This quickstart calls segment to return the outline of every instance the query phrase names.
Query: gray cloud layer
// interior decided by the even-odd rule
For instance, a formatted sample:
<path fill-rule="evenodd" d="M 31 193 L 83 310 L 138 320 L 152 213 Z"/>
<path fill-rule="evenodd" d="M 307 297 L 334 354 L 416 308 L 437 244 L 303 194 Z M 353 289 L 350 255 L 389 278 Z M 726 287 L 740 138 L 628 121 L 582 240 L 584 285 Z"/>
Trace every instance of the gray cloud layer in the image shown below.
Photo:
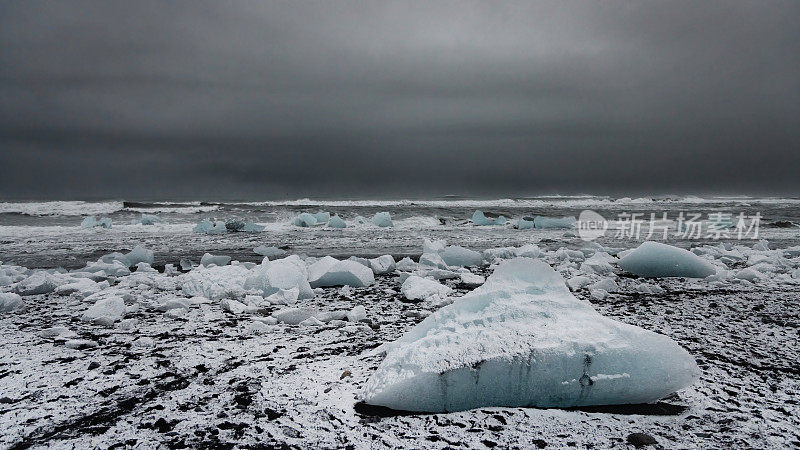
<path fill-rule="evenodd" d="M 8 197 L 171 197 L 220 198 L 321 196 L 518 195 L 542 193 L 795 192 L 800 188 L 800 2 L 751 1 L 553 2 L 132 2 L 3 2 L 0 14 L 0 195 Z"/>

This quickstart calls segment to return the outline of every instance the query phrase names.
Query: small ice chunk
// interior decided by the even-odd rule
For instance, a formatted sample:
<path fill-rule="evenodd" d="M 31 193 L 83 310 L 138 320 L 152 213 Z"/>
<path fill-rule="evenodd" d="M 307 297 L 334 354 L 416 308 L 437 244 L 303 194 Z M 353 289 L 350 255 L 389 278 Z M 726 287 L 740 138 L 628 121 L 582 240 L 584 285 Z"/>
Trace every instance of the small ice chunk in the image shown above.
<path fill-rule="evenodd" d="M 136 327 L 138 324 L 138 320 L 133 318 L 129 318 L 131 319 L 125 319 L 121 320 L 117 326 L 117 328 L 123 331 L 133 331 Z"/>
<path fill-rule="evenodd" d="M 305 263 L 296 255 L 292 255 L 288 257 L 271 261 L 265 258 L 260 267 L 253 269 L 244 284 L 244 288 L 257 290 L 261 295 L 268 297 L 282 289 L 286 290 L 294 288 L 298 288 L 298 299 L 309 299 L 316 296 L 308 282 L 308 273 Z"/>
<path fill-rule="evenodd" d="M 452 245 L 445 248 L 440 254 L 441 258 L 447 266 L 476 266 L 481 264 L 483 260 L 481 253 L 458 246 Z"/>
<path fill-rule="evenodd" d="M 566 282 L 570 289 L 573 291 L 581 289 L 585 287 L 591 283 L 591 279 L 586 276 L 580 275 L 571 278 Z"/>
<path fill-rule="evenodd" d="M 665 292 L 664 289 L 657 285 L 647 284 L 648 283 L 643 283 L 635 287 L 635 291 L 638 293 L 647 294 L 662 294 Z"/>
<path fill-rule="evenodd" d="M 502 225 L 506 223 L 506 219 L 502 215 L 494 219 L 487 218 L 485 214 L 481 210 L 476 210 L 473 214 L 472 221 L 475 226 L 481 226 Z"/>
<path fill-rule="evenodd" d="M 346 223 L 340 216 L 336 215 L 333 215 L 328 222 L 328 226 L 332 228 L 346 228 Z"/>
<path fill-rule="evenodd" d="M 37 271 L 18 283 L 14 287 L 14 291 L 18 294 L 24 296 L 43 294 L 52 293 L 59 285 L 68 283 L 68 281 L 60 278 L 59 276 L 43 271 Z"/>
<path fill-rule="evenodd" d="M 735 274 L 735 278 L 749 281 L 755 283 L 765 278 L 765 275 L 758 271 L 752 268 L 748 267 L 740 270 Z"/>
<path fill-rule="evenodd" d="M 510 259 L 517 256 L 517 249 L 514 247 L 503 247 L 499 248 L 493 248 L 487 249 L 482 252 L 482 259 L 490 263 L 495 263 L 501 260 L 506 259 Z"/>
<path fill-rule="evenodd" d="M 258 233 L 263 232 L 266 228 L 265 226 L 256 224 L 252 221 L 247 221 L 244 225 L 240 230 L 241 232 L 252 233 Z"/>
<path fill-rule="evenodd" d="M 268 332 L 270 329 L 270 327 L 262 321 L 254 320 L 246 325 L 246 329 L 249 333 L 254 334 L 260 334 Z"/>
<path fill-rule="evenodd" d="M 393 223 L 389 212 L 378 212 L 373 216 L 372 223 L 379 227 L 393 227 Z"/>
<path fill-rule="evenodd" d="M 112 221 L 109 217 L 104 217 L 98 220 L 93 216 L 85 217 L 81 223 L 81 228 L 88 228 L 99 227 L 109 229 L 112 227 Z"/>
<path fill-rule="evenodd" d="M 98 283 L 88 278 L 78 278 L 72 282 L 58 286 L 55 290 L 55 293 L 62 295 L 69 295 L 77 293 L 82 299 L 100 291 L 108 286 L 108 282 Z"/>
<path fill-rule="evenodd" d="M 193 269 L 194 265 L 192 261 L 190 259 L 186 258 L 182 258 L 179 263 L 181 269 L 185 271 L 189 271 Z"/>
<path fill-rule="evenodd" d="M 466 272 L 464 273 L 459 273 L 461 284 L 465 285 L 469 287 L 476 287 L 481 285 L 485 282 L 485 278 L 481 275 Z"/>
<path fill-rule="evenodd" d="M 221 221 L 212 222 L 208 219 L 204 219 L 196 225 L 193 229 L 194 232 L 205 234 L 223 234 L 227 233 L 227 229 L 225 223 Z"/>
<path fill-rule="evenodd" d="M 317 314 L 318 310 L 311 308 L 285 308 L 272 314 L 272 316 L 279 322 L 291 325 L 296 325 Z"/>
<path fill-rule="evenodd" d="M 374 275 L 372 269 L 357 262 L 348 260 L 342 261 L 338 261 L 330 257 L 326 257 L 309 267 L 309 282 L 312 287 L 346 286 L 363 287 L 370 285 L 374 282 Z"/>
<path fill-rule="evenodd" d="M 261 245 L 254 248 L 253 250 L 255 253 L 268 258 L 273 259 L 286 253 L 285 251 L 273 246 L 269 246 Z"/>
<path fill-rule="evenodd" d="M 248 306 L 236 300 L 230 299 L 222 299 L 220 303 L 221 308 L 226 311 L 236 315 L 244 313 L 248 310 Z"/>
<path fill-rule="evenodd" d="M 420 256 L 419 263 L 420 265 L 439 268 L 442 269 L 448 269 L 447 265 L 440 255 L 437 253 L 426 253 Z"/>
<path fill-rule="evenodd" d="M 351 322 L 359 322 L 367 318 L 365 306 L 361 305 L 357 305 L 350 310 L 346 315 L 347 320 Z"/>
<path fill-rule="evenodd" d="M 647 241 L 621 259 L 618 264 L 622 269 L 643 277 L 675 277 L 704 278 L 716 272 L 716 267 L 710 262 L 686 250 L 666 244 L 652 241 Z"/>
<path fill-rule="evenodd" d="M 526 217 L 524 218 L 519 218 L 516 224 L 516 228 L 522 230 L 527 229 L 531 229 L 535 228 L 535 224 L 533 219 L 531 218 Z"/>
<path fill-rule="evenodd" d="M 151 214 L 142 213 L 141 215 L 140 222 L 143 225 L 154 225 L 154 224 L 163 222 L 161 218 L 159 216 Z"/>
<path fill-rule="evenodd" d="M 228 264 L 232 259 L 228 256 L 218 255 L 216 256 L 209 253 L 206 253 L 202 256 L 200 264 L 203 266 L 207 267 L 213 264 L 217 266 L 224 266 Z"/>
<path fill-rule="evenodd" d="M 318 221 L 316 216 L 312 214 L 304 212 L 297 216 L 292 222 L 294 226 L 301 227 L 313 227 L 317 225 Z"/>
<path fill-rule="evenodd" d="M 21 296 L 15 293 L 6 292 L 2 292 L 0 295 L 0 312 L 9 312 L 22 307 L 23 303 Z"/>
<path fill-rule="evenodd" d="M 314 317 L 324 323 L 327 323 L 333 321 L 343 321 L 347 315 L 347 311 L 328 311 L 326 312 L 318 312 Z"/>
<path fill-rule="evenodd" d="M 106 325 L 122 319 L 126 312 L 125 304 L 121 297 L 114 295 L 109 295 L 98 299 L 81 317 L 82 321 L 100 323 Z M 86 299 L 91 300 L 93 296 L 91 296 Z M 98 293 L 97 295 L 102 295 L 102 293 Z"/>
<path fill-rule="evenodd" d="M 395 270 L 396 264 L 395 260 L 392 256 L 387 254 L 373 259 L 369 260 L 369 264 L 375 274 L 384 274 L 389 273 Z"/>
<path fill-rule="evenodd" d="M 313 316 L 312 316 L 300 322 L 298 325 L 306 327 L 316 327 L 323 326 L 324 322 L 320 321 L 320 320 Z"/>
<path fill-rule="evenodd" d="M 317 225 L 318 224 L 323 224 L 328 223 L 331 217 L 329 212 L 318 212 L 313 215 L 315 216 Z"/>
<path fill-rule="evenodd" d="M 533 258 L 537 258 L 541 255 L 541 251 L 539 247 L 535 244 L 525 244 L 517 250 L 517 256 L 524 257 Z"/>
<path fill-rule="evenodd" d="M 139 273 L 158 273 L 158 271 L 150 266 L 148 263 L 144 262 L 139 262 L 136 266 L 136 272 Z"/>
<path fill-rule="evenodd" d="M 767 240 L 762 239 L 752 247 L 754 249 L 752 250 L 763 251 L 769 251 L 769 244 Z"/>
<path fill-rule="evenodd" d="M 610 263 L 617 259 L 604 252 L 596 252 L 593 256 L 585 260 L 581 265 L 581 272 L 588 273 L 595 273 L 599 275 L 608 275 L 613 272 L 613 268 Z"/>
<path fill-rule="evenodd" d="M 190 307 L 189 301 L 187 299 L 175 297 L 167 299 L 157 306 L 155 307 L 159 311 L 166 312 L 170 310 L 179 308 L 184 309 L 188 311 Z"/>
<path fill-rule="evenodd" d="M 396 267 L 397 270 L 406 271 L 411 271 L 415 270 L 418 266 L 418 264 L 408 257 L 404 257 L 399 261 L 397 262 Z M 442 260 L 441 262 L 443 265 L 444 263 Z"/>
<path fill-rule="evenodd" d="M 188 310 L 183 308 L 174 308 L 165 312 L 165 316 L 172 319 L 177 319 L 184 318 L 188 312 Z"/>
<path fill-rule="evenodd" d="M 446 240 L 434 240 L 432 241 L 426 238 L 425 238 L 423 242 L 423 254 L 428 253 L 439 253 L 444 250 L 447 245 Z"/>
<path fill-rule="evenodd" d="M 291 305 L 297 303 L 298 298 L 299 294 L 299 288 L 295 287 L 288 289 L 281 289 L 265 298 L 265 300 L 274 305 Z"/>
<path fill-rule="evenodd" d="M 95 217 L 93 216 L 86 216 L 82 221 L 80 225 L 83 228 L 92 228 L 96 225 L 97 221 Z"/>
<path fill-rule="evenodd" d="M 369 260 L 365 258 L 354 256 L 349 256 L 348 260 L 357 262 L 367 267 L 371 268 L 371 265 Z"/>
<path fill-rule="evenodd" d="M 84 349 L 94 348 L 98 347 L 98 343 L 94 341 L 83 339 L 72 339 L 65 342 L 65 347 L 71 349 L 79 350 Z"/>
<path fill-rule="evenodd" d="M 339 260 L 331 256 L 326 256 L 316 261 L 308 267 L 308 277 L 309 281 L 318 279 L 324 275 L 330 268 L 336 264 Z M 318 287 L 316 286 L 312 285 L 312 287 Z"/>
<path fill-rule="evenodd" d="M 443 297 L 449 295 L 453 290 L 449 287 L 441 284 L 436 281 L 414 275 L 410 275 L 403 283 L 401 287 L 401 292 L 408 300 L 415 301 L 423 300 L 431 296 L 436 295 Z"/>
<path fill-rule="evenodd" d="M 149 348 L 154 346 L 155 345 L 155 341 L 151 338 L 147 336 L 142 336 L 138 338 L 132 343 L 132 344 L 137 347 L 144 348 Z"/>
<path fill-rule="evenodd" d="M 618 284 L 614 280 L 609 278 L 605 278 L 598 281 L 589 285 L 588 288 L 591 292 L 592 290 L 601 289 L 607 292 L 617 292 L 620 290 Z"/>
<path fill-rule="evenodd" d="M 578 220 L 574 217 L 568 216 L 558 218 L 554 217 L 536 216 L 534 218 L 534 224 L 535 228 L 548 229 L 552 229 L 573 228 Z"/>
<path fill-rule="evenodd" d="M 56 326 L 54 327 L 46 328 L 39 333 L 40 336 L 46 338 L 57 338 L 72 337 L 77 335 L 68 328 L 64 326 Z"/>

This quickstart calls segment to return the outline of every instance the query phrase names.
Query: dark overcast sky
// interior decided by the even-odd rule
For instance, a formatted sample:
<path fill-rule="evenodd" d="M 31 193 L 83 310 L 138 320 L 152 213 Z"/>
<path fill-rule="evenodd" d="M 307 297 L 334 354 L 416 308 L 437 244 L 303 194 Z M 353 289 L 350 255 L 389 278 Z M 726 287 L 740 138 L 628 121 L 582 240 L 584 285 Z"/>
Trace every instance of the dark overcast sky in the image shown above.
<path fill-rule="evenodd" d="M 800 1 L 612 1 L 492 2 L 196 1 L 136 1 L 1 2 L 0 7 L 0 196 L 8 198 L 274 198 L 314 196 L 404 197 L 449 194 L 503 196 L 561 193 L 800 193 Z"/>

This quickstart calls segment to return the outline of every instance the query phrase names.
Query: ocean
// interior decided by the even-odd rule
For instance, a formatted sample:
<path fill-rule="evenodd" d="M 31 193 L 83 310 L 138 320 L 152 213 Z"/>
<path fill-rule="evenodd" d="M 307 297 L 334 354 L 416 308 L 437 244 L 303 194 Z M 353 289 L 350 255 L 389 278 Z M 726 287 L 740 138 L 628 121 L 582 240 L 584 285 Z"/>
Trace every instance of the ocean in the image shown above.
<path fill-rule="evenodd" d="M 276 201 L 187 202 L 110 200 L 105 201 L 9 201 L 0 203 L 0 259 L 32 267 L 77 267 L 106 253 L 125 250 L 140 244 L 156 252 L 156 264 L 177 263 L 180 258 L 198 259 L 205 252 L 226 254 L 242 261 L 258 261 L 262 258 L 251 250 L 258 245 L 277 246 L 295 254 L 346 256 L 374 256 L 387 253 L 397 257 L 419 255 L 424 238 L 439 239 L 478 250 L 495 247 L 518 246 L 533 242 L 545 246 L 578 247 L 585 244 L 573 230 L 555 229 L 516 229 L 514 225 L 520 218 L 578 216 L 585 210 L 595 211 L 609 221 L 609 230 L 597 240 L 605 245 L 628 248 L 647 238 L 652 217 L 669 220 L 670 230 L 665 240 L 675 245 L 688 247 L 721 241 L 729 243 L 765 239 L 780 248 L 796 245 L 799 236 L 800 198 L 760 197 L 720 197 L 674 196 L 634 198 L 586 196 L 550 196 L 500 199 L 479 199 L 455 197 L 391 200 L 321 200 L 307 199 Z M 229 233 L 222 235 L 206 235 L 193 232 L 193 227 L 203 219 L 252 221 L 265 227 L 263 233 Z M 734 225 L 742 213 L 750 226 L 757 217 L 755 230 L 740 238 L 732 228 L 720 237 L 704 231 L 714 214 L 729 215 Z M 347 222 L 347 229 L 335 229 L 324 226 L 305 228 L 295 227 L 291 221 L 302 212 L 316 213 L 322 211 L 337 214 Z M 490 215 L 502 215 L 509 220 L 505 225 L 475 227 L 470 218 L 477 209 Z M 678 229 L 676 221 L 682 214 L 684 218 L 697 217 L 705 227 L 700 234 L 688 237 Z M 90 215 L 111 218 L 112 229 L 80 227 L 83 218 Z M 371 223 L 372 215 L 385 211 L 391 213 L 393 228 L 379 228 Z M 141 214 L 155 214 L 163 221 L 154 225 L 141 225 Z M 637 220 L 641 221 L 639 233 L 622 231 Z M 663 238 L 658 228 L 650 238 Z"/>

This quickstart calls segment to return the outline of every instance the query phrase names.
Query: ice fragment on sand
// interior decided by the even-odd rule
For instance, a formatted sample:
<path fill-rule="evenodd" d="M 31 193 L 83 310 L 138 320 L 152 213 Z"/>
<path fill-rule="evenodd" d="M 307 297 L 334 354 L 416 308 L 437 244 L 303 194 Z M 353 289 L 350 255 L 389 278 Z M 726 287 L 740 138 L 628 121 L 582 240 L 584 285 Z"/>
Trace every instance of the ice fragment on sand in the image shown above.
<path fill-rule="evenodd" d="M 622 258 L 618 264 L 622 269 L 643 277 L 677 277 L 704 278 L 716 273 L 716 267 L 710 262 L 686 250 L 666 244 L 652 241 L 646 241 L 637 248 Z"/>
<path fill-rule="evenodd" d="M 99 297 L 92 306 L 85 312 L 81 318 L 84 321 L 98 323 L 109 326 L 115 321 L 122 319 L 126 311 L 124 302 L 121 297 L 113 295 Z M 92 300 L 93 296 L 89 296 L 86 300 Z M 95 294 L 95 296 L 102 295 L 101 293 Z"/>
<path fill-rule="evenodd" d="M 0 313 L 5 312 L 9 312 L 22 307 L 23 303 L 21 296 L 15 293 L 2 292 L 4 293 L 0 293 Z"/>
<path fill-rule="evenodd" d="M 436 295 L 443 297 L 451 293 L 452 289 L 439 283 L 436 281 L 414 275 L 410 275 L 403 283 L 401 287 L 401 292 L 408 300 L 415 301 L 423 300 L 431 296 Z"/>
<path fill-rule="evenodd" d="M 203 266 L 207 267 L 213 264 L 217 266 L 224 266 L 228 264 L 232 259 L 228 256 L 216 255 L 216 256 L 209 253 L 205 253 L 202 257 L 200 263 Z"/>
<path fill-rule="evenodd" d="M 396 266 L 396 263 L 394 259 L 391 255 L 385 255 L 369 260 L 369 264 L 375 274 L 385 274 L 394 271 Z"/>
<path fill-rule="evenodd" d="M 440 254 L 441 258 L 447 266 L 474 266 L 479 265 L 484 261 L 481 253 L 458 246 L 453 245 L 445 248 Z"/>
<path fill-rule="evenodd" d="M 384 346 L 387 356 L 365 385 L 362 396 L 366 403 L 402 410 L 438 412 L 455 411 L 487 406 L 526 407 L 565 407 L 653 402 L 692 383 L 700 374 L 693 357 L 668 337 L 610 319 L 599 314 L 587 303 L 579 301 L 568 290 L 562 277 L 544 262 L 527 258 L 517 258 L 501 263 L 485 284 L 428 317 L 397 340 Z"/>
<path fill-rule="evenodd" d="M 309 268 L 309 282 L 312 287 L 344 286 L 363 287 L 370 285 L 374 282 L 374 275 L 372 269 L 358 262 L 349 260 L 339 261 L 334 258 L 328 256 L 313 264 Z"/>

